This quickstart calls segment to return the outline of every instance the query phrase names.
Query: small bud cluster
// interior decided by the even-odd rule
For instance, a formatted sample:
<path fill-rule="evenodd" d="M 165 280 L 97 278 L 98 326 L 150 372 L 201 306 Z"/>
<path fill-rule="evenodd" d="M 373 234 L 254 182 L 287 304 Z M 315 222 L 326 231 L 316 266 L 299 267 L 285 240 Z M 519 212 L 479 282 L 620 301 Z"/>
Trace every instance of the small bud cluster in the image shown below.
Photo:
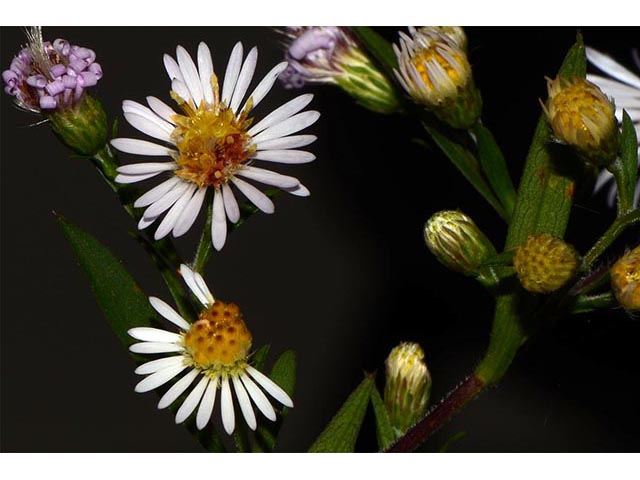
<path fill-rule="evenodd" d="M 13 59 L 8 70 L 2 73 L 6 93 L 14 97 L 18 106 L 31 112 L 52 111 L 72 107 L 81 100 L 85 89 L 96 85 L 102 74 L 101 66 L 95 62 L 96 56 L 92 50 L 71 44 L 64 39 L 57 39 L 52 43 L 43 41 L 40 28 L 33 28 L 28 33 L 29 45 L 21 50 Z"/>
<path fill-rule="evenodd" d="M 620 305 L 628 311 L 640 311 L 640 245 L 626 254 L 615 263 L 610 272 L 612 288 L 615 296 Z"/>

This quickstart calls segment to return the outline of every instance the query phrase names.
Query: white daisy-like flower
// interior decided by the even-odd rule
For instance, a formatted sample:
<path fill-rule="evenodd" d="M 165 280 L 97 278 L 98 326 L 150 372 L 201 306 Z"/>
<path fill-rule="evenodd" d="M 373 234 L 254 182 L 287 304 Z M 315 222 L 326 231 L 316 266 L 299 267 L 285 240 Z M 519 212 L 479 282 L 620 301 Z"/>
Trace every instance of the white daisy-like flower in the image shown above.
<path fill-rule="evenodd" d="M 177 411 L 175 419 L 176 423 L 182 423 L 197 409 L 195 420 L 198 429 L 203 429 L 210 421 L 219 389 L 222 421 L 226 433 L 232 434 L 235 426 L 234 394 L 246 423 L 252 430 L 256 429 L 257 421 L 253 405 L 269 420 L 275 421 L 276 413 L 264 391 L 283 405 L 292 408 L 293 403 L 288 394 L 268 377 L 250 365 L 249 359 L 252 337 L 236 304 L 215 300 L 201 275 L 193 271 L 185 265 L 181 265 L 181 273 L 190 290 L 202 305 L 203 309 L 194 323 L 189 323 L 170 306 L 156 297 L 149 297 L 150 304 L 160 315 L 180 329 L 179 333 L 150 327 L 131 328 L 127 333 L 140 342 L 130 346 L 130 351 L 140 354 L 172 354 L 140 365 L 134 372 L 147 376 L 135 386 L 135 391 L 141 393 L 153 390 L 167 383 L 181 374 L 187 372 L 169 388 L 159 401 L 158 408 L 162 409 L 171 405 L 196 382 Z"/>
<path fill-rule="evenodd" d="M 243 45 L 238 41 L 231 53 L 220 92 L 209 48 L 204 42 L 199 44 L 196 63 L 182 46 L 177 47 L 176 60 L 168 55 L 164 55 L 164 65 L 171 81 L 171 96 L 178 106 L 178 113 L 156 97 L 146 97 L 148 107 L 130 100 L 123 101 L 124 117 L 133 127 L 162 143 L 129 138 L 115 138 L 111 143 L 119 151 L 146 156 L 169 156 L 171 161 L 138 163 L 119 167 L 116 181 L 120 183 L 135 183 L 169 171 L 171 177 L 136 199 L 134 207 L 147 207 L 137 227 L 144 230 L 166 212 L 154 235 L 155 240 L 172 233 L 175 238 L 185 234 L 193 224 L 201 209 L 208 189 L 213 188 L 212 243 L 218 251 L 225 245 L 228 220 L 235 224 L 240 218 L 240 211 L 233 188 L 238 190 L 262 212 L 273 213 L 274 205 L 270 198 L 246 180 L 278 188 L 298 196 L 309 196 L 309 191 L 298 179 L 255 166 L 256 161 L 295 164 L 311 162 L 316 158 L 312 153 L 300 149 L 316 140 L 315 135 L 295 135 L 312 124 L 321 116 L 317 111 L 302 111 L 312 100 L 312 94 L 303 94 L 284 104 L 255 124 L 249 114 L 264 98 L 287 65 L 284 61 L 271 69 L 245 100 L 256 66 L 258 51 L 254 46 L 243 61 Z"/>
<path fill-rule="evenodd" d="M 634 73 L 609 56 L 590 47 L 586 47 L 586 56 L 590 63 L 609 76 L 607 77 L 589 73 L 586 78 L 597 85 L 607 95 L 614 98 L 616 109 L 615 115 L 618 121 L 622 121 L 622 111 L 626 110 L 634 124 L 637 134 L 640 139 L 640 76 Z M 610 185 L 606 202 L 611 206 L 615 203 L 617 188 L 612 174 L 604 168 L 598 177 L 593 193 L 599 192 L 605 185 Z M 640 194 L 640 180 L 635 190 L 634 201 L 634 206 L 638 205 Z M 640 70 L 640 58 L 637 50 L 634 50 L 634 60 L 638 69 Z M 639 142 L 638 154 L 640 155 L 640 140 Z"/>

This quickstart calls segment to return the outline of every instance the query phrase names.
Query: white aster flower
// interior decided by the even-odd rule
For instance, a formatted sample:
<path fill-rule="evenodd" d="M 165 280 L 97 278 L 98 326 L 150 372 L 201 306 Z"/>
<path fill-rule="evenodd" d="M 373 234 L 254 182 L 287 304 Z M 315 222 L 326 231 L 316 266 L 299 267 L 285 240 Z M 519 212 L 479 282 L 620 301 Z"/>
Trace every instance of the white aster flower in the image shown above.
<path fill-rule="evenodd" d="M 210 51 L 205 43 L 199 43 L 196 65 L 182 45 L 177 47 L 177 61 L 169 55 L 164 55 L 164 63 L 171 82 L 171 96 L 177 104 L 179 113 L 157 98 L 150 96 L 146 98 L 149 108 L 130 99 L 123 102 L 124 117 L 134 128 L 163 143 L 127 138 L 116 138 L 111 143 L 116 149 L 129 153 L 148 156 L 170 156 L 172 161 L 131 164 L 118 168 L 117 183 L 132 183 L 148 179 L 164 172 L 170 172 L 171 177 L 145 193 L 133 205 L 138 208 L 147 207 L 138 226 L 143 230 L 167 212 L 154 234 L 156 240 L 171 233 L 175 238 L 185 234 L 193 224 L 201 209 L 208 189 L 213 188 L 212 243 L 218 251 L 224 246 L 227 232 L 227 219 L 234 224 L 240 219 L 240 210 L 232 186 L 264 213 L 273 213 L 274 205 L 270 198 L 246 180 L 254 181 L 278 188 L 298 196 L 308 196 L 310 191 L 295 178 L 254 166 L 256 161 L 296 164 L 311 162 L 316 158 L 312 153 L 298 149 L 317 140 L 314 135 L 293 135 L 316 122 L 320 115 L 317 111 L 302 111 L 312 100 L 312 94 L 301 95 L 286 103 L 253 125 L 249 114 L 264 98 L 287 65 L 284 61 L 271 69 L 243 103 L 255 71 L 258 52 L 254 46 L 243 61 L 243 45 L 238 41 L 231 53 L 220 93 Z"/>
<path fill-rule="evenodd" d="M 587 79 L 599 86 L 604 93 L 614 98 L 616 107 L 616 117 L 618 121 L 622 121 L 622 111 L 626 110 L 634 124 L 639 138 L 640 138 L 640 76 L 634 73 L 616 61 L 611 57 L 587 46 L 586 51 L 587 59 L 600 70 L 608 75 L 608 77 L 594 74 L 588 74 Z M 607 199 L 608 204 L 612 206 L 615 202 L 617 190 L 613 176 L 609 171 L 603 169 L 599 176 L 594 189 L 594 194 L 610 183 Z M 640 181 L 634 194 L 634 206 L 638 205 L 640 194 Z M 634 60 L 638 69 L 640 69 L 640 60 L 636 49 L 634 55 Z M 640 156 L 640 141 L 638 152 Z"/>
<path fill-rule="evenodd" d="M 276 414 L 264 391 L 286 407 L 293 407 L 293 403 L 287 393 L 266 376 L 249 364 L 249 355 L 252 339 L 237 305 L 215 300 L 201 275 L 182 265 L 180 271 L 189 288 L 203 306 L 197 321 L 191 324 L 166 303 L 155 297 L 149 297 L 150 304 L 160 315 L 180 329 L 180 333 L 149 327 L 131 328 L 128 334 L 141 342 L 129 346 L 132 352 L 140 354 L 172 354 L 140 365 L 134 372 L 147 376 L 135 386 L 135 391 L 141 393 L 155 389 L 167 383 L 182 373 L 187 372 L 169 388 L 159 401 L 158 408 L 162 409 L 171 405 L 196 381 L 195 386 L 186 397 L 176 414 L 175 423 L 182 423 L 196 410 L 196 427 L 201 430 L 210 422 L 218 390 L 220 390 L 221 417 L 225 431 L 229 434 L 233 433 L 235 426 L 234 394 L 246 423 L 252 430 L 256 430 L 257 422 L 252 403 L 267 418 L 274 422 Z"/>

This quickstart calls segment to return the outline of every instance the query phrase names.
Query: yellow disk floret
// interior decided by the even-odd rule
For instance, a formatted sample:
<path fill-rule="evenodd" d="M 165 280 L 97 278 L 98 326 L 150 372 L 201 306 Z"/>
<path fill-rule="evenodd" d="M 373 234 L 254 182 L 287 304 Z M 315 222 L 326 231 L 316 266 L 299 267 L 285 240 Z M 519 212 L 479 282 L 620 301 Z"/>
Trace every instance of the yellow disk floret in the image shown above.
<path fill-rule="evenodd" d="M 528 291 L 535 293 L 550 293 L 561 288 L 574 276 L 579 265 L 579 256 L 573 247 L 569 245 L 562 240 L 549 234 L 542 233 L 529 236 L 526 242 L 517 248 L 513 261 L 516 272 L 522 286 Z"/>
<path fill-rule="evenodd" d="M 636 311 L 640 310 L 640 245 L 625 255 L 616 262 L 610 271 L 612 288 L 617 299 L 620 305 L 626 309 L 632 311 Z"/>
<path fill-rule="evenodd" d="M 201 313 L 198 320 L 194 323 L 185 335 L 184 340 L 185 347 L 196 365 L 204 370 L 212 368 L 218 369 L 231 368 L 245 361 L 252 345 L 252 337 L 243 320 L 242 314 L 236 304 L 216 301 L 213 305 Z"/>

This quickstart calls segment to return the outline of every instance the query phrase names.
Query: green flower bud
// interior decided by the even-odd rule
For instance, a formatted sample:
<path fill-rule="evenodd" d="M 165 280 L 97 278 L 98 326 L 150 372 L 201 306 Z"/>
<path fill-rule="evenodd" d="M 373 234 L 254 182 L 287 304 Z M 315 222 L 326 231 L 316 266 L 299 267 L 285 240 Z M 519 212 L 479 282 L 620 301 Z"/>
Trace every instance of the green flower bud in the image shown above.
<path fill-rule="evenodd" d="M 623 256 L 615 263 L 610 272 L 612 288 L 616 298 L 621 306 L 629 311 L 640 311 L 640 245 Z"/>
<path fill-rule="evenodd" d="M 470 217 L 459 211 L 442 211 L 433 215 L 424 226 L 424 236 L 427 247 L 442 264 L 455 271 L 470 276 L 477 276 L 480 265 L 489 257 L 496 254 L 496 250 L 487 237 L 483 234 Z"/>
<path fill-rule="evenodd" d="M 391 423 L 398 435 L 402 435 L 424 415 L 428 404 L 432 380 L 424 359 L 424 352 L 418 343 L 402 343 L 391 350 L 386 362 L 386 381 L 384 393 L 384 402 Z"/>

